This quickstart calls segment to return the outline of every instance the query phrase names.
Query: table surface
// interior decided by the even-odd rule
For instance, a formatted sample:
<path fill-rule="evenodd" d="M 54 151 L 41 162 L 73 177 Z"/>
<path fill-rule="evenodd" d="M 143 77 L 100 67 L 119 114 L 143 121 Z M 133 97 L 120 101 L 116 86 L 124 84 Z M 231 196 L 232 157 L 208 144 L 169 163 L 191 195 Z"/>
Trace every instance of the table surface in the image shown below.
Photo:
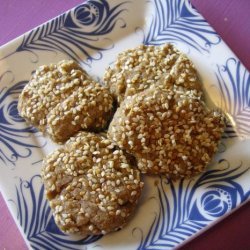
<path fill-rule="evenodd" d="M 76 0 L 55 0 L 51 1 L 47 0 L 0 0 L 0 46 L 29 30 L 58 15 L 84 1 Z M 215 249 L 250 249 L 250 239 L 249 235 L 250 229 L 249 220 L 250 222 L 250 201 L 232 214 L 214 226 L 180 248 L 181 250 L 196 249 L 210 250 Z M 4 201 L 0 193 L 0 249 L 17 249 L 22 250 L 27 248 L 21 235 L 17 228 L 13 219 L 10 214 Z M 210 23 L 224 39 L 226 42 L 234 51 L 249 69 L 250 54 L 246 53 L 247 48 L 243 46 L 235 46 L 236 41 L 232 41 L 222 34 L 223 30 L 220 30 L 220 25 L 216 27 L 216 18 L 212 18 Z M 206 1 L 196 0 L 190 1 L 199 9 L 199 2 L 208 2 Z M 249 35 L 244 37 L 244 42 L 249 41 L 250 37 Z M 205 17 L 204 6 L 201 6 L 201 12 Z M 239 2 L 249 3 L 249 0 L 242 0 Z M 208 11 L 213 12 L 211 8 L 213 4 L 212 3 Z M 223 2 L 218 0 L 217 0 L 217 2 Z"/>

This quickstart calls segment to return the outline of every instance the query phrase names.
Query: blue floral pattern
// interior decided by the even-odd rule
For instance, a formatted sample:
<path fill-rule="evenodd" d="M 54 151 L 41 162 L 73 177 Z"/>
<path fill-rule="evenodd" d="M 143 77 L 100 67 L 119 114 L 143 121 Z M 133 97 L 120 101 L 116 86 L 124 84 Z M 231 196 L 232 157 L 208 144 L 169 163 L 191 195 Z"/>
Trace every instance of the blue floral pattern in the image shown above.
<path fill-rule="evenodd" d="M 211 46 L 218 44 L 221 40 L 214 30 L 209 25 L 191 5 L 189 1 L 183 0 L 152 0 L 154 3 L 155 12 L 154 14 L 147 33 L 146 34 L 144 39 L 144 43 L 147 44 L 157 45 L 168 42 L 174 43 L 178 41 L 183 43 L 196 50 L 202 53 L 204 52 L 208 52 Z"/>
<path fill-rule="evenodd" d="M 0 90 L 0 148 L 0 163 L 7 165 L 15 166 L 15 164 L 19 158 L 25 158 L 30 157 L 32 153 L 32 149 L 39 147 L 36 142 L 31 140 L 31 134 L 34 134 L 36 136 L 40 136 L 40 133 L 33 127 L 27 124 L 19 115 L 17 109 L 17 100 L 18 96 L 21 92 L 27 81 L 21 81 L 8 88 L 6 87 Z M 44 138 L 41 146 L 45 146 L 45 140 Z M 7 72 L 0 77 L 0 83 L 4 76 Z"/>
<path fill-rule="evenodd" d="M 246 137 L 250 138 L 250 129 L 249 125 L 250 119 L 250 75 L 248 71 L 243 66 L 240 61 L 233 58 L 229 58 L 226 63 L 222 66 L 218 66 L 217 75 L 218 80 L 222 98 L 222 107 L 235 122 L 236 129 L 239 136 Z"/>
<path fill-rule="evenodd" d="M 165 250 L 173 248 L 192 235 L 206 226 L 211 222 L 225 214 L 236 207 L 236 205 L 245 201 L 250 196 L 250 192 L 244 192 L 240 185 L 237 183 L 237 179 L 250 169 L 245 169 L 240 165 L 236 167 L 232 167 L 226 160 L 220 160 L 216 168 L 207 171 L 199 177 L 193 180 L 182 180 L 175 183 L 169 180 L 161 179 L 160 185 L 158 185 L 158 194 L 160 206 L 159 214 L 155 218 L 150 228 L 148 233 L 142 240 L 138 249 L 160 249 Z M 200 195 L 201 188 L 203 191 Z"/>
<path fill-rule="evenodd" d="M 123 6 L 125 2 L 112 7 L 111 8 L 107 0 L 91 0 L 86 3 L 79 6 L 73 10 L 68 12 L 49 22 L 31 31 L 28 35 L 24 36 L 22 43 L 17 49 L 16 52 L 25 51 L 29 51 L 35 54 L 37 50 L 54 51 L 59 51 L 71 58 L 82 63 L 89 63 L 93 60 L 99 60 L 103 57 L 101 51 L 111 47 L 107 45 L 107 41 L 110 46 L 111 41 L 103 36 L 111 32 L 114 28 L 118 19 L 118 17 L 124 10 Z M 125 27 L 123 24 L 121 28 Z"/>

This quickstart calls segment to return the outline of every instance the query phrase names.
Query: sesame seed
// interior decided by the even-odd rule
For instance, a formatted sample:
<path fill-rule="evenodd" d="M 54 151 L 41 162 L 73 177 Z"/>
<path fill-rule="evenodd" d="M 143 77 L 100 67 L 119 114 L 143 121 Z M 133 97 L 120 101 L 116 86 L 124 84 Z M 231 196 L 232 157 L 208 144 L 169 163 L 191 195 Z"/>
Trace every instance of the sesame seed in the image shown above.
<path fill-rule="evenodd" d="M 173 178 L 180 178 L 180 172 L 182 176 L 189 176 L 197 174 L 201 170 L 202 172 L 204 168 L 193 166 L 192 171 L 188 168 L 187 158 L 193 163 L 205 166 L 216 151 L 219 138 L 214 135 L 218 132 L 221 135 L 224 125 L 221 115 L 218 120 L 213 114 L 213 111 L 208 110 L 197 91 L 187 91 L 173 86 L 173 90 L 161 89 L 154 86 L 123 101 L 115 114 L 110 128 L 115 126 L 116 130 L 108 129 L 108 135 L 121 149 L 125 150 L 136 158 L 138 167 L 143 173 L 158 174 L 164 174 Z M 212 152 L 207 148 L 212 146 L 211 142 L 208 142 L 204 136 L 204 131 L 208 134 L 207 138 L 211 139 L 215 141 Z M 211 130 L 217 125 L 217 132 Z M 178 166 L 173 169 L 174 163 Z M 122 180 L 127 181 L 126 176 Z M 198 123 L 199 126 L 193 125 Z M 193 151 L 190 157 L 191 150 Z"/>

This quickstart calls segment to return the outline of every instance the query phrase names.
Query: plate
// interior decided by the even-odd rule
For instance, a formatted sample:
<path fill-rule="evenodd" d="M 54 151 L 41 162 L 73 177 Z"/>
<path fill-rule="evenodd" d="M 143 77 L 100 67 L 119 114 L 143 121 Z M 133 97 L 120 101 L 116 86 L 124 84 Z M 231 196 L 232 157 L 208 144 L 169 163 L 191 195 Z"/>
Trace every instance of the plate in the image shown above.
<path fill-rule="evenodd" d="M 36 249 L 172 249 L 205 230 L 245 202 L 250 196 L 250 155 L 250 78 L 249 73 L 216 33 L 196 10 L 190 5 L 189 1 L 179 0 L 141 0 L 133 1 L 117 0 L 110 1 L 92 0 L 75 8 L 23 35 L 0 49 L 0 188 L 9 208 L 28 245 Z M 218 106 L 227 114 L 229 121 L 217 154 L 213 159 L 206 172 L 192 179 L 173 182 L 163 177 L 144 177 L 145 188 L 136 213 L 125 228 L 115 233 L 91 237 L 69 236 L 60 232 L 54 222 L 48 203 L 44 197 L 44 188 L 42 184 L 40 174 L 42 158 L 56 147 L 53 143 L 19 117 L 17 110 L 18 96 L 32 73 L 38 66 L 68 58 L 76 60 L 96 79 L 101 80 L 105 69 L 112 63 L 119 52 L 143 43 L 157 45 L 171 42 L 191 58 L 198 69 L 206 95 L 207 103 L 212 107 Z"/>

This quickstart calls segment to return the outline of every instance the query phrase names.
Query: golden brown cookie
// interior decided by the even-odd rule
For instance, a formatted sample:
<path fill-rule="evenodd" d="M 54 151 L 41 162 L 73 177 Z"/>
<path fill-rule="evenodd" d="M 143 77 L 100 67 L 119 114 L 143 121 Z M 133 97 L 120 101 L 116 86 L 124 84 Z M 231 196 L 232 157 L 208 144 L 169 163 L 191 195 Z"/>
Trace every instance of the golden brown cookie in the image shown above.
<path fill-rule="evenodd" d="M 90 130 L 99 130 L 105 127 L 112 113 L 113 103 L 113 99 L 107 88 L 104 87 L 93 81 L 83 69 L 75 62 L 71 60 L 63 60 L 56 64 L 51 64 L 47 66 L 41 66 L 33 75 L 30 81 L 23 90 L 19 98 L 18 107 L 20 115 L 33 125 L 43 132 L 48 133 L 55 142 L 64 142 L 75 133 L 81 129 Z"/>
<path fill-rule="evenodd" d="M 125 225 L 134 211 L 142 190 L 143 184 L 140 179 L 140 172 L 132 167 L 130 161 L 122 151 L 103 135 L 99 135 L 86 132 L 80 132 L 66 143 L 64 147 L 55 151 L 44 159 L 42 174 L 45 187 L 45 192 L 50 203 L 56 223 L 61 230 L 67 233 L 75 233 L 85 235 L 90 235 L 105 234 L 109 232 L 117 230 Z"/>
<path fill-rule="evenodd" d="M 112 93 L 120 104 L 126 97 L 127 97 L 143 91 L 149 88 L 156 86 L 164 88 L 171 88 L 175 85 L 182 89 L 191 90 L 197 90 L 197 94 L 201 95 L 201 86 L 197 72 L 192 62 L 183 54 L 172 45 L 170 44 L 166 44 L 161 46 L 151 46 L 141 45 L 133 49 L 127 50 L 119 54 L 117 59 L 113 67 L 106 70 L 104 77 L 104 84 L 109 87 Z"/>
<path fill-rule="evenodd" d="M 120 148 L 125 150 L 136 158 L 138 167 L 143 173 L 156 174 L 163 174 L 174 179 L 184 177 L 189 177 L 194 175 L 203 171 L 215 153 L 224 128 L 223 116 L 217 111 L 208 110 L 204 103 L 200 99 L 197 95 L 196 90 L 184 91 L 176 90 L 164 90 L 157 88 L 155 89 L 148 89 L 125 100 L 118 109 L 108 129 L 108 137 L 117 144 Z"/>

